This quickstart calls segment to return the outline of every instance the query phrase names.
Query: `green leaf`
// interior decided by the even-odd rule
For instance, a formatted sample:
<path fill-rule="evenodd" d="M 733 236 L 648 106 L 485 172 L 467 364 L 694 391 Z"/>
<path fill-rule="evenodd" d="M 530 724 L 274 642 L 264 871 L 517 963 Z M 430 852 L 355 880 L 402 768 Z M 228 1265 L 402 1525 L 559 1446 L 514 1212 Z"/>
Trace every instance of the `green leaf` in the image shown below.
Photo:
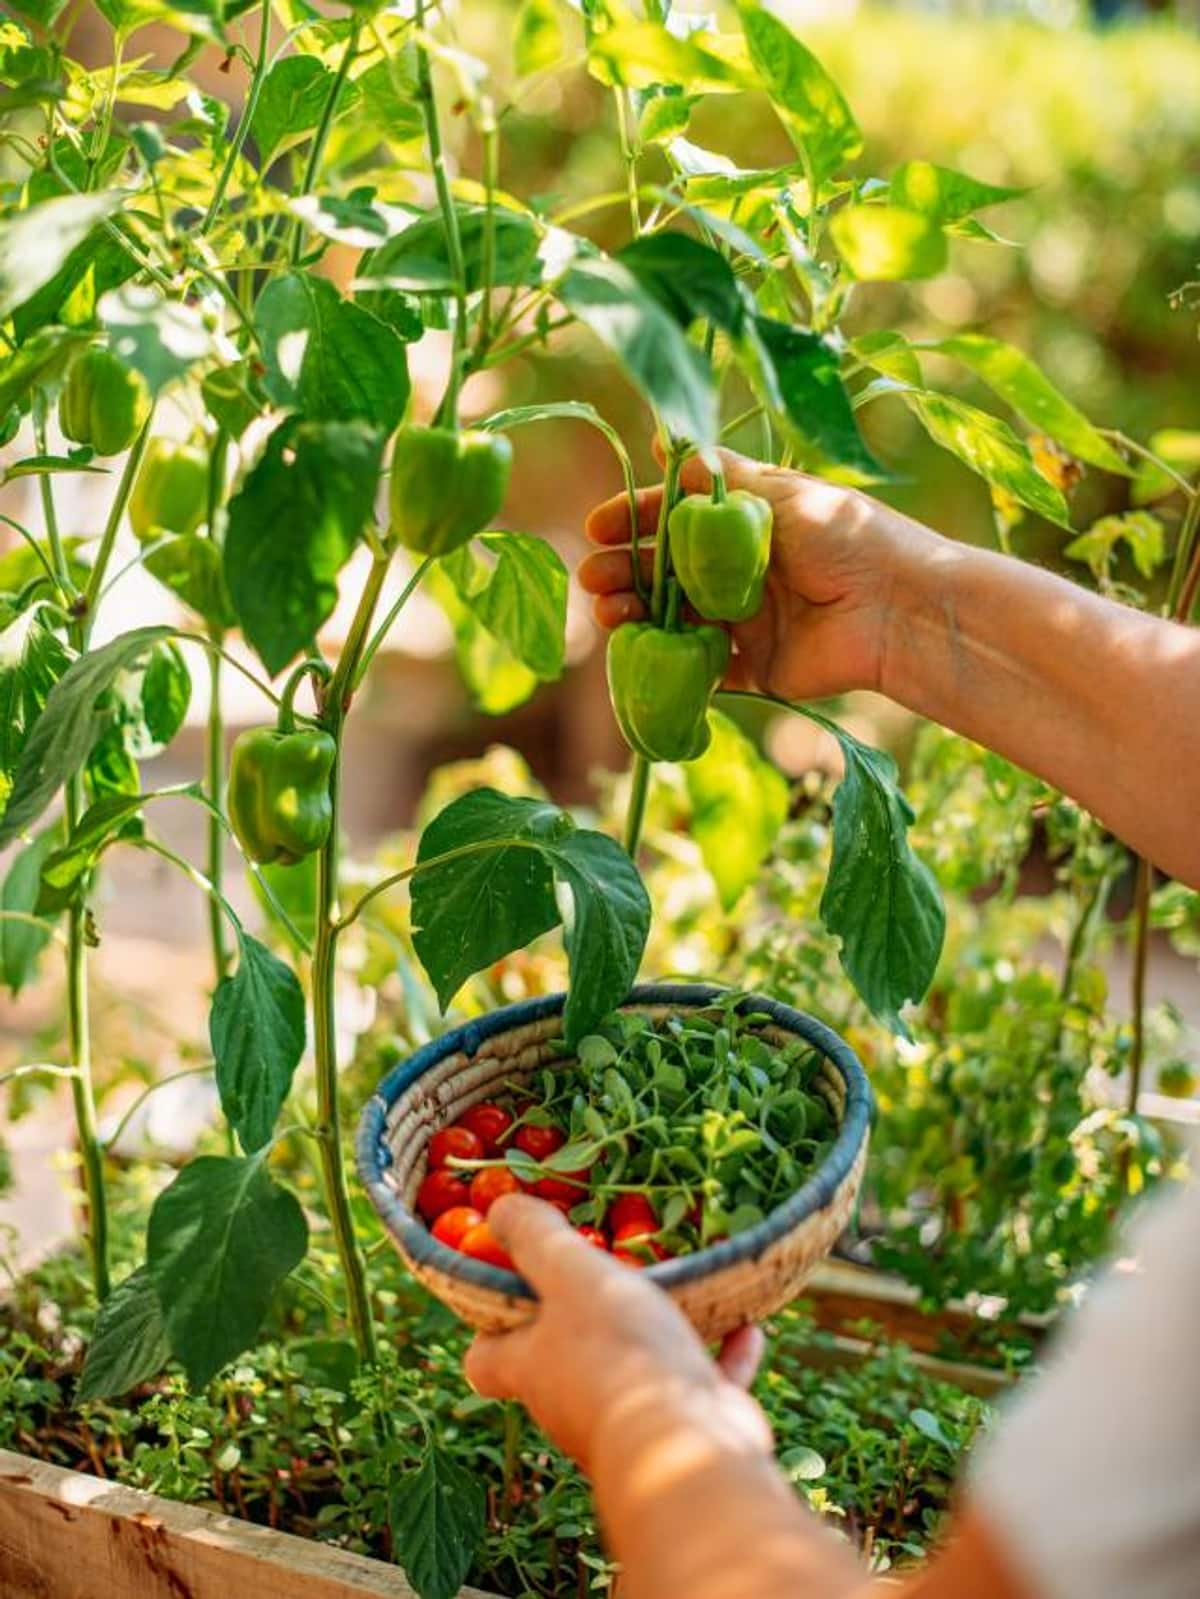
<path fill-rule="evenodd" d="M 112 710 L 126 750 L 133 759 L 140 761 L 152 759 L 169 745 L 183 725 L 190 702 L 191 675 L 180 647 L 173 639 L 153 643 L 144 656 L 118 672 L 112 685 Z"/>
<path fill-rule="evenodd" d="M 6 844 L 37 820 L 67 777 L 81 768 L 91 748 L 113 719 L 109 692 L 119 673 L 145 655 L 152 645 L 170 636 L 171 628 L 154 626 L 132 631 L 78 658 L 53 686 L 27 740 L 16 769 L 8 806 L 0 825 L 0 847 Z"/>
<path fill-rule="evenodd" d="M 656 299 L 645 291 L 630 269 L 614 259 L 578 261 L 559 284 L 558 295 L 564 306 L 605 344 L 649 403 L 656 408 L 670 432 L 699 446 L 714 443 L 718 432 L 717 409 L 708 364 Z"/>
<path fill-rule="evenodd" d="M 573 904 L 565 935 L 571 974 L 564 1026 L 570 1043 L 587 1033 L 626 995 L 634 979 L 649 928 L 650 906 L 638 873 L 622 848 L 604 835 L 576 828 L 569 814 L 546 802 L 506 796 L 485 787 L 467 794 L 442 810 L 422 833 L 412 891 L 413 946 L 435 986 L 443 1010 L 468 976 L 551 929 L 561 918 L 555 882 L 568 889 Z M 464 851 L 454 859 L 429 865 L 450 851 Z"/>
<path fill-rule="evenodd" d="M 1136 569 L 1143 578 L 1150 579 L 1166 557 L 1164 526 L 1157 517 L 1145 511 L 1133 511 L 1101 518 L 1089 529 L 1066 546 L 1064 553 L 1068 558 L 1086 562 L 1097 581 L 1106 578 L 1118 545 L 1123 544 L 1127 547 Z"/>
<path fill-rule="evenodd" d="M 842 380 L 837 350 L 821 335 L 759 316 L 754 323 L 764 361 L 769 363 L 770 386 L 766 398 L 779 397 L 773 407 L 796 442 L 813 464 L 831 468 L 830 475 L 847 477 L 856 482 L 880 482 L 889 476 L 873 457 L 859 431 L 850 399 Z"/>
<path fill-rule="evenodd" d="M 909 1036 L 899 1013 L 904 1003 L 920 1001 L 930 986 L 941 951 L 945 932 L 945 912 L 936 879 L 912 849 L 906 834 L 914 813 L 898 786 L 896 764 L 888 754 L 870 749 L 830 720 L 805 708 L 803 713 L 838 739 L 846 769 L 833 801 L 833 854 L 819 912 L 826 929 L 841 940 L 840 959 L 857 992 L 875 1016 L 894 1031 Z"/>
<path fill-rule="evenodd" d="M 990 484 L 1006 492 L 1023 505 L 1059 525 L 1069 526 L 1068 508 L 1060 490 L 1040 474 L 1026 445 L 1003 421 L 960 400 L 931 392 L 901 390 L 904 398 L 936 443 L 949 450 Z"/>
<path fill-rule="evenodd" d="M 153 1204 L 147 1232 L 147 1265 L 163 1308 L 166 1331 L 172 1354 L 182 1362 L 192 1388 L 201 1389 L 228 1362 L 253 1344 L 276 1288 L 306 1255 L 309 1230 L 296 1197 L 269 1178 L 265 1153 L 246 1158 L 202 1156 L 187 1164 Z"/>
<path fill-rule="evenodd" d="M 49 199 L 11 214 L 0 226 L 0 321 L 6 318 L 56 276 L 71 254 L 99 221 L 116 213 L 126 197 L 120 191 L 74 194 Z"/>
<path fill-rule="evenodd" d="M 361 97 L 354 113 L 375 132 L 376 136 L 402 144 L 423 136 L 424 125 L 416 88 L 415 49 L 397 52 L 391 53 L 353 81 Z"/>
<path fill-rule="evenodd" d="M 217 42 L 221 40 L 224 8 L 223 0 L 95 0 L 96 6 L 114 28 L 127 35 L 136 29 L 154 22 L 161 22 L 188 33 Z"/>
<path fill-rule="evenodd" d="M 13 312 L 13 327 L 19 342 L 25 343 L 35 331 L 48 323 L 63 322 L 82 327 L 93 320 L 97 301 L 109 290 L 120 286 L 137 271 L 137 263 L 124 243 L 101 226 L 95 226 L 69 254 L 61 267 L 47 283 Z"/>
<path fill-rule="evenodd" d="M 206 408 L 215 421 L 227 432 L 231 440 L 237 441 L 266 408 L 266 398 L 248 360 L 214 369 L 204 375 L 201 385 L 201 393 Z"/>
<path fill-rule="evenodd" d="M 33 916 L 39 897 L 42 866 L 46 858 L 62 841 L 62 825 L 56 820 L 13 857 L 0 889 L 0 911 Z M 30 922 L 9 919 L 0 914 L 0 980 L 16 998 L 26 983 L 35 975 L 41 954 L 51 936 L 51 929 L 39 927 Z"/>
<path fill-rule="evenodd" d="M 140 372 L 155 395 L 168 384 L 188 374 L 198 363 L 212 359 L 218 352 L 217 338 L 205 315 L 194 306 L 165 297 L 156 288 L 128 284 L 104 295 L 97 308 L 98 316 L 109 331 L 111 351 Z"/>
<path fill-rule="evenodd" d="M 196 534 L 173 537 L 147 552 L 143 563 L 147 571 L 218 632 L 224 632 L 237 622 L 226 586 L 220 549 L 210 538 Z"/>
<path fill-rule="evenodd" d="M 515 532 L 489 532 L 441 561 L 460 599 L 490 633 L 506 645 L 515 657 L 542 681 L 554 681 L 561 675 L 564 661 L 567 608 L 568 574 L 559 554 L 542 538 Z"/>
<path fill-rule="evenodd" d="M 495 264 L 495 286 L 537 286 L 560 275 L 577 255 L 594 253 L 595 246 L 563 229 L 546 226 L 530 214 L 497 206 L 493 216 Z M 387 287 L 442 293 L 452 290 L 454 283 L 442 214 L 438 208 L 420 215 L 405 229 L 363 261 L 355 288 Z M 465 281 L 469 293 L 482 289 L 484 283 L 486 207 L 459 202 L 455 206 L 464 261 Z"/>
<path fill-rule="evenodd" d="M 418 1466 L 393 1481 L 389 1496 L 389 1520 L 395 1557 L 421 1599 L 456 1599 L 469 1572 L 485 1531 L 486 1496 L 482 1480 L 436 1444 L 429 1444 Z"/>
<path fill-rule="evenodd" d="M 320 121 L 336 74 L 311 55 L 289 55 L 276 60 L 264 79 L 248 136 L 258 149 L 260 170 L 264 172 L 277 156 L 305 139 Z"/>
<path fill-rule="evenodd" d="M 548 70 L 561 60 L 565 46 L 562 27 L 554 0 L 523 0 L 517 15 L 513 39 L 514 64 L 518 75 L 524 77 Z"/>
<path fill-rule="evenodd" d="M 904 335 L 893 330 L 880 329 L 861 335 L 849 342 L 852 355 L 875 371 L 915 388 L 922 387 L 922 367 Z"/>
<path fill-rule="evenodd" d="M 229 505 L 224 557 L 227 588 L 246 636 L 273 676 L 305 648 L 337 604 L 337 575 L 349 557 L 372 511 L 382 458 L 384 436 L 357 422 L 302 423 L 293 417 L 277 427 Z"/>
<path fill-rule="evenodd" d="M 658 92 L 651 92 L 645 100 L 639 117 L 638 138 L 641 143 L 650 145 L 667 143 L 686 132 L 690 123 L 692 112 L 700 97 L 675 88 L 669 88 Z"/>
<path fill-rule="evenodd" d="M 1148 442 L 1151 450 L 1165 464 L 1186 478 L 1200 470 L 1200 432 L 1180 429 L 1164 429 L 1152 435 Z M 1152 461 L 1139 460 L 1130 497 L 1135 505 L 1144 505 L 1178 491 L 1178 484 L 1172 476 Z"/>
<path fill-rule="evenodd" d="M 456 661 L 462 678 L 475 707 L 486 715 L 498 716 L 507 714 L 526 702 L 536 690 L 539 682 L 538 676 L 518 659 L 508 645 L 484 627 L 472 609 L 462 601 L 449 575 L 440 564 L 430 569 L 425 581 L 426 591 L 441 607 L 453 629 Z"/>
<path fill-rule="evenodd" d="M 922 347 L 957 360 L 974 372 L 1025 420 L 1079 459 L 1112 473 L 1130 476 L 1130 469 L 1121 456 L 1084 415 L 1050 381 L 1030 357 L 1006 341 L 978 334 L 959 334 Z"/>
<path fill-rule="evenodd" d="M 15 623 L 3 636 L 0 660 L 0 775 L 6 780 L 13 776 L 33 728 L 55 684 L 68 669 L 71 659 L 63 643 L 36 612 Z"/>
<path fill-rule="evenodd" d="M 686 330 L 698 318 L 706 318 L 735 338 L 741 334 L 746 317 L 746 304 L 730 263 L 716 250 L 687 234 L 665 230 L 645 235 L 620 251 L 616 259 L 631 270 L 644 289 Z"/>
<path fill-rule="evenodd" d="M 257 940 L 239 928 L 239 962 L 235 973 L 222 979 L 215 992 L 210 1015 L 210 1037 L 223 1112 L 247 1152 L 254 1153 L 270 1141 L 305 1045 L 305 998 L 294 971 Z"/>
<path fill-rule="evenodd" d="M 747 887 L 756 881 L 788 813 L 789 787 L 783 775 L 760 754 L 753 743 L 730 718 L 713 710 L 708 717 L 713 740 L 704 755 L 683 768 L 692 810 L 691 832 L 717 888 L 722 908 L 731 911 Z"/>
<path fill-rule="evenodd" d="M 80 332 L 53 327 L 41 330 L 17 351 L 0 362 L 0 419 L 15 405 L 28 410 L 34 388 L 53 384 L 61 377 L 74 353 L 88 342 L 88 336 Z"/>
<path fill-rule="evenodd" d="M 50 28 L 66 7 L 67 0 L 12 0 L 12 10 L 19 15 L 27 17 L 38 23 L 45 28 Z"/>
<path fill-rule="evenodd" d="M 301 195 L 289 201 L 289 209 L 323 237 L 361 250 L 376 248 L 411 225 L 412 213 L 409 208 L 379 201 L 371 189 L 354 190 L 348 195 Z"/>
<path fill-rule="evenodd" d="M 757 73 L 791 136 L 808 157 L 817 186 L 845 162 L 861 153 L 863 141 L 858 125 L 838 86 L 815 56 L 775 16 L 757 6 L 743 5 L 740 12 L 743 31 Z"/>
<path fill-rule="evenodd" d="M 830 235 L 849 271 L 860 281 L 888 281 L 933 277 L 944 269 L 948 256 L 947 242 L 941 225 L 930 216 L 889 204 L 859 204 L 844 208 L 833 216 L 829 228 Z"/>
<path fill-rule="evenodd" d="M 76 1397 L 78 1403 L 122 1396 L 157 1375 L 171 1358 L 158 1291 L 146 1266 L 141 1266 L 117 1285 L 99 1309 Z"/>
<path fill-rule="evenodd" d="M 725 54 L 729 42 L 702 30 L 683 38 L 658 22 L 623 21 L 593 34 L 589 42 L 588 70 L 602 83 L 640 89 L 679 84 L 692 94 L 736 92 L 748 86 L 749 78 L 743 66 Z"/>
<path fill-rule="evenodd" d="M 1006 188 L 979 181 L 965 174 L 925 161 L 916 160 L 903 163 L 892 175 L 888 195 L 893 205 L 924 214 L 943 224 L 958 222 L 977 210 L 1022 196 L 1029 191 L 1019 188 Z"/>
<path fill-rule="evenodd" d="M 258 300 L 255 317 L 266 369 L 262 382 L 267 395 L 278 407 L 295 409 L 312 421 L 366 421 L 392 433 L 403 415 L 409 392 L 405 345 L 392 330 L 363 308 L 343 299 L 330 281 L 294 271 L 269 283 Z"/>
<path fill-rule="evenodd" d="M 927 1409 L 917 1408 L 910 1413 L 909 1421 L 922 1435 L 946 1449 L 953 1450 L 954 1446 L 946 1434 L 938 1418 Z"/>
<path fill-rule="evenodd" d="M 112 793 L 98 799 L 79 820 L 69 836 L 44 862 L 41 873 L 43 883 L 56 892 L 55 903 L 62 903 L 63 892 L 69 898 L 76 885 L 92 868 L 104 844 L 113 836 L 126 833 L 129 824 L 139 817 L 147 802 L 159 798 L 200 797 L 201 791 L 199 784 L 185 784 L 147 793 Z"/>

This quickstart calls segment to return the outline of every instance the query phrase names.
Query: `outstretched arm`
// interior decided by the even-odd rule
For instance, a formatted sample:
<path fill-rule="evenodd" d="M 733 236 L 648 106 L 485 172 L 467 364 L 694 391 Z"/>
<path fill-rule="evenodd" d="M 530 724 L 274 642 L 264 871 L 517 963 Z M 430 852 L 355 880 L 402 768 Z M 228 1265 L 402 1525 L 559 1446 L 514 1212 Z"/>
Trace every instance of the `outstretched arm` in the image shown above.
<path fill-rule="evenodd" d="M 722 452 L 726 481 L 772 500 L 776 532 L 766 596 L 760 615 L 733 629 L 736 651 L 733 683 L 798 700 L 869 687 L 997 751 L 1061 789 L 1097 815 L 1117 836 L 1185 882 L 1200 886 L 1200 633 L 1111 602 L 1028 564 L 954 543 L 858 492 Z M 589 520 L 588 535 L 605 549 L 584 561 L 579 574 L 603 625 L 611 626 L 640 613 L 630 582 L 628 502 L 622 497 L 599 507 Z M 653 488 L 640 494 L 639 531 L 648 536 L 656 525 L 661 491 Z M 694 492 L 707 486 L 707 471 L 695 458 L 684 469 L 684 486 Z"/>

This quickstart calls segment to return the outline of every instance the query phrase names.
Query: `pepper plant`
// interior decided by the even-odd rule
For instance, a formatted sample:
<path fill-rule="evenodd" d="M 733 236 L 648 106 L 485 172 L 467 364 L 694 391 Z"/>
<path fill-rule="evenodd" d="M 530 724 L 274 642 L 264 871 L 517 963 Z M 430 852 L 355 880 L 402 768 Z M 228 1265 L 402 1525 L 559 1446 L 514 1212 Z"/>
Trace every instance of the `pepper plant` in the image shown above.
<path fill-rule="evenodd" d="M 859 171 L 862 140 L 851 109 L 816 57 L 770 12 L 746 3 L 725 26 L 648 0 L 643 14 L 612 0 L 522 0 L 503 60 L 483 62 L 461 47 L 458 13 L 445 6 L 352 4 L 320 15 L 302 0 L 99 0 L 112 51 L 100 67 L 72 54 L 80 11 L 57 0 L 21 0 L 0 30 L 6 82 L 0 239 L 0 417 L 12 459 L 6 479 L 37 484 L 36 506 L 8 523 L 22 542 L 3 559 L 6 632 L 3 844 L 23 841 L 4 888 L 6 979 L 17 989 L 60 920 L 65 924 L 68 1014 L 65 1073 L 73 1090 L 104 1348 L 122 1353 L 117 1369 L 89 1368 L 88 1392 L 110 1392 L 172 1353 L 199 1384 L 253 1340 L 274 1288 L 306 1253 L 305 1216 L 270 1167 L 281 1140 L 310 1143 L 320 1166 L 359 1357 L 376 1356 L 371 1303 L 347 1188 L 337 1094 L 335 979 L 340 937 L 411 878 L 415 947 L 444 1008 L 467 977 L 563 921 L 572 975 L 565 1030 L 580 1039 L 624 997 L 637 972 L 651 911 L 634 862 L 653 762 L 700 756 L 728 642 L 686 620 L 685 595 L 729 618 L 753 603 L 769 534 L 759 505 L 731 494 L 678 506 L 680 463 L 723 439 L 849 483 L 885 486 L 893 476 L 860 431 L 860 416 L 890 397 L 988 483 L 1003 514 L 1069 524 L 1061 473 L 1007 421 L 927 385 L 926 356 L 957 363 L 1073 459 L 1122 474 L 1126 458 L 1017 349 L 978 333 L 919 345 L 862 320 L 872 284 L 937 274 L 953 252 L 1002 247 L 978 214 L 1014 193 L 916 158 L 881 178 Z M 548 804 L 479 790 L 449 804 L 425 830 L 415 863 L 342 903 L 339 876 L 343 729 L 372 663 L 423 582 L 454 616 L 464 672 L 478 689 L 491 669 L 532 687 L 563 672 L 566 570 L 549 543 L 502 525 L 514 435 L 554 418 L 594 426 L 608 442 L 631 500 L 637 483 L 629 445 L 594 406 L 574 396 L 480 414 L 473 396 L 582 331 L 641 394 L 666 467 L 644 623 L 617 632 L 609 660 L 617 720 L 634 752 L 624 847 Z M 145 1265 L 109 1294 L 103 1149 L 96 1128 L 88 1048 L 87 949 L 97 936 L 96 875 L 114 847 L 156 852 L 194 881 L 210 901 L 214 987 L 209 1041 L 234 1152 L 192 1160 L 153 1205 Z M 815 711 L 795 706 L 837 737 L 845 760 L 821 919 L 840 940 L 843 968 L 877 1018 L 893 1029 L 929 985 L 942 940 L 943 914 L 930 874 L 909 848 L 894 764 Z M 548 76 L 585 75 L 612 137 L 619 187 L 570 201 L 523 196 L 502 136 Z M 277 870 L 316 855 L 314 932 L 290 924 L 299 973 L 245 929 L 223 891 L 222 863 L 229 824 L 261 889 L 287 923 Z M 793 149 L 782 165 L 748 168 L 688 137 L 702 100 L 766 95 Z M 212 689 L 204 774 L 183 788 L 144 790 L 138 763 L 170 742 L 185 717 L 191 683 L 180 640 L 204 650 Z M 183 611 L 95 644 L 96 615 L 122 574 L 127 516 L 142 564 Z M 229 668 L 251 676 L 280 717 L 237 744 L 227 809 L 220 688 Z M 203 868 L 179 857 L 153 832 L 153 800 L 168 792 L 206 808 L 210 840 Z M 109 502 L 99 538 L 68 537 L 58 514 L 62 479 L 90 473 Z M 448 355 L 446 385 L 428 418 L 414 409 L 409 354 L 427 336 Z M 747 802 L 741 765 L 706 763 L 709 814 Z M 310 1032 L 318 1116 L 284 1110 Z M 340 593 L 354 584 L 352 622 L 336 653 L 321 640 Z M 772 797 L 741 870 L 753 874 L 782 818 Z M 196 76 L 218 46 L 228 104 Z M 179 38 L 178 54 L 146 54 L 149 22 Z M 458 139 L 453 163 L 444 137 L 451 106 Z"/>

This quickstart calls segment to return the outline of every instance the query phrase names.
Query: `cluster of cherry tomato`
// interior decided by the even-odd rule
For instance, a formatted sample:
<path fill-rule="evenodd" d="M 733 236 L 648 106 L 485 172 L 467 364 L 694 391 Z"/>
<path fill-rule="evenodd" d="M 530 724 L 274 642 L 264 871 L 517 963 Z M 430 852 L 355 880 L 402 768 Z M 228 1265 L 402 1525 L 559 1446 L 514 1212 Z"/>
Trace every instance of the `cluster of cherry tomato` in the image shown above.
<path fill-rule="evenodd" d="M 503 1194 L 527 1192 L 557 1207 L 570 1219 L 572 1209 L 589 1196 L 592 1172 L 587 1169 L 545 1175 L 526 1185 L 502 1160 L 510 1147 L 537 1162 L 545 1161 L 567 1143 L 566 1134 L 556 1126 L 517 1122 L 513 1114 L 498 1103 L 484 1102 L 469 1108 L 450 1126 L 437 1132 L 429 1142 L 427 1174 L 418 1189 L 417 1208 L 438 1241 L 472 1258 L 512 1270 L 514 1264 L 492 1232 L 486 1218 L 491 1207 Z M 642 1267 L 671 1254 L 655 1237 L 660 1224 L 653 1206 L 642 1193 L 622 1193 L 614 1198 L 605 1215 L 602 1227 L 578 1223 L 575 1230 L 589 1243 L 631 1266 Z"/>

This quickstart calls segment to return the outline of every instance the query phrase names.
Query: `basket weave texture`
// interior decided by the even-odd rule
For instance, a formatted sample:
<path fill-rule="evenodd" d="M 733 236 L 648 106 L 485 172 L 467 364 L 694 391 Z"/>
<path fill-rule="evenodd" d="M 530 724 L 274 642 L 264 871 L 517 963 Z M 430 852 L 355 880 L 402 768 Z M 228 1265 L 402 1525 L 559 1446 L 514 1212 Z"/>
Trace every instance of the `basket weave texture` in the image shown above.
<path fill-rule="evenodd" d="M 440 1037 L 394 1068 L 366 1106 L 358 1126 L 357 1159 L 359 1174 L 394 1243 L 410 1270 L 434 1295 L 475 1328 L 493 1332 L 510 1330 L 533 1316 L 537 1296 L 518 1274 L 465 1257 L 434 1239 L 414 1209 L 415 1194 L 425 1173 L 428 1140 L 470 1106 L 494 1095 L 502 1084 L 571 1063 L 558 1053 L 564 998 L 561 994 L 509 1006 Z M 672 1295 L 703 1337 L 711 1340 L 778 1310 L 796 1296 L 849 1221 L 861 1181 L 868 1143 L 872 1096 L 862 1067 L 848 1046 L 823 1023 L 762 996 L 749 995 L 738 1008 L 770 1017 L 760 1035 L 783 1046 L 799 1036 L 822 1055 L 821 1089 L 841 1126 L 833 1147 L 805 1186 L 756 1226 L 719 1245 L 648 1268 L 648 1276 Z M 707 985 L 663 984 L 636 988 L 623 1008 L 656 1017 L 711 1006 L 723 993 Z"/>

